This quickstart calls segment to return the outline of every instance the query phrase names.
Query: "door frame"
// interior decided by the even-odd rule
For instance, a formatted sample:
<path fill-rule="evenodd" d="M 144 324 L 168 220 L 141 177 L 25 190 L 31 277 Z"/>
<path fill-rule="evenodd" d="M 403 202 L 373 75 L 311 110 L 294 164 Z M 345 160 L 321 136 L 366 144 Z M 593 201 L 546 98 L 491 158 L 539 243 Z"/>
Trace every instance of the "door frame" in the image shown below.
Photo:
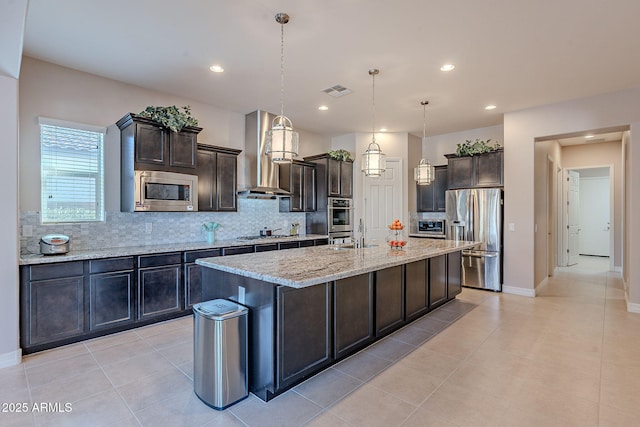
<path fill-rule="evenodd" d="M 380 178 L 374 177 L 367 177 L 363 175 L 362 198 L 361 200 L 362 204 L 362 213 L 360 217 L 363 221 L 364 237 L 370 241 L 367 230 L 369 226 L 367 222 L 367 213 L 372 208 L 368 199 L 367 180 L 375 180 Z M 403 192 L 404 182 L 404 176 L 403 159 L 399 157 L 387 157 L 385 162 L 398 162 L 399 182 L 394 187 L 394 191 L 401 195 L 401 205 L 404 206 L 404 196 Z M 404 207 L 402 207 L 400 215 L 402 218 L 402 222 L 406 225 L 405 211 Z M 354 225 L 354 230 L 358 230 L 358 226 Z M 377 244 L 383 244 L 386 242 L 382 241 Z M 408 232 L 407 228 L 406 232 Z"/>
<path fill-rule="evenodd" d="M 561 209 L 563 238 L 562 239 L 562 247 L 560 253 L 563 254 L 563 262 L 561 265 L 566 266 L 566 253 L 568 242 L 567 219 L 567 184 L 566 177 L 569 170 L 577 171 L 589 169 L 603 168 L 607 168 L 609 172 L 609 213 L 610 219 L 609 242 L 609 270 L 614 271 L 615 246 L 614 241 L 615 220 L 614 213 L 614 194 L 615 190 L 614 173 L 614 164 L 605 164 L 603 165 L 596 165 L 572 167 L 566 167 L 562 168 L 562 200 Z"/>

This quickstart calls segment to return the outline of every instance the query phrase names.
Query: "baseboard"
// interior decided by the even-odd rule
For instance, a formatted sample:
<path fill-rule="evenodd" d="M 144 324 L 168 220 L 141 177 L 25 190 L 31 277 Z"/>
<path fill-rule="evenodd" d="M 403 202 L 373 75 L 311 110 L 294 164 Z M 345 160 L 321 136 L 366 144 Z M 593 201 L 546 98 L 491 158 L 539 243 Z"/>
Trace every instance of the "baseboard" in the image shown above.
<path fill-rule="evenodd" d="M 536 297 L 548 284 L 549 282 L 549 277 L 544 277 L 546 278 L 542 280 L 535 289 L 534 292 Z"/>
<path fill-rule="evenodd" d="M 502 292 L 504 293 L 522 296 L 534 298 L 536 296 L 536 292 L 535 289 L 530 289 L 518 287 L 515 287 L 503 285 L 502 288 Z"/>
<path fill-rule="evenodd" d="M 0 354 L 0 369 L 3 368 L 19 365 L 21 363 L 22 355 L 21 350 L 19 349 L 8 353 Z"/>
<path fill-rule="evenodd" d="M 627 301 L 627 311 L 633 313 L 639 313 L 640 315 L 640 304 L 636 303 L 632 303 Z"/>

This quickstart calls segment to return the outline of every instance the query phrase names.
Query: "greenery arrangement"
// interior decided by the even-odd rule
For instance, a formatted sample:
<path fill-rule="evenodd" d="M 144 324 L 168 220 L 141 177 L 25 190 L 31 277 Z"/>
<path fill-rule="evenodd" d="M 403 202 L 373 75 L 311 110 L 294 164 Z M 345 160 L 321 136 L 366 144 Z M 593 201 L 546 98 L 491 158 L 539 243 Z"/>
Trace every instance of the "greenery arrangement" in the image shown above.
<path fill-rule="evenodd" d="M 328 151 L 328 154 L 331 158 L 342 161 L 353 161 L 353 158 L 350 152 L 344 149 L 340 149 L 336 150 L 332 150 Z"/>
<path fill-rule="evenodd" d="M 138 116 L 150 119 L 158 122 L 167 128 L 175 132 L 178 132 L 187 126 L 197 126 L 199 121 L 191 116 L 191 110 L 190 106 L 186 106 L 182 107 L 182 111 L 174 105 L 166 107 L 147 106 Z"/>
<path fill-rule="evenodd" d="M 491 139 L 481 140 L 477 138 L 475 141 L 467 140 L 461 144 L 457 144 L 457 148 L 456 153 L 457 156 L 471 156 L 489 152 L 497 150 L 501 147 L 497 141 L 491 142 Z"/>

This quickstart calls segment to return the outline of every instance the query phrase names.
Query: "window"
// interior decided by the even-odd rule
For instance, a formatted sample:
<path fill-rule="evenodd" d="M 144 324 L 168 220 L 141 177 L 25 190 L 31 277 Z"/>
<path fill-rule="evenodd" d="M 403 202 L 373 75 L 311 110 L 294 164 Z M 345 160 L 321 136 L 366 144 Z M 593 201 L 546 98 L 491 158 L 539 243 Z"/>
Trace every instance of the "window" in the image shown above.
<path fill-rule="evenodd" d="M 41 223 L 83 222 L 104 221 L 103 139 L 107 129 L 61 121 L 39 117 L 41 148 Z"/>

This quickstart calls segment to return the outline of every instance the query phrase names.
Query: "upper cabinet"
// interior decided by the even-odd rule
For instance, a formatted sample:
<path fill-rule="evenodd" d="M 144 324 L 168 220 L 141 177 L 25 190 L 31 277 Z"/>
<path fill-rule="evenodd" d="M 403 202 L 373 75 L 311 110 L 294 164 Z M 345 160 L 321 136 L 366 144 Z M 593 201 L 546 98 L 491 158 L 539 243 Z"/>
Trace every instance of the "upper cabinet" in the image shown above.
<path fill-rule="evenodd" d="M 316 211 L 316 164 L 304 162 L 294 160 L 291 164 L 279 164 L 279 176 L 280 188 L 291 193 L 291 197 L 280 197 L 280 212 L 312 212 Z"/>
<path fill-rule="evenodd" d="M 179 132 L 174 132 L 164 127 L 160 123 L 128 113 L 116 123 L 121 131 L 122 166 L 129 170 L 156 170 L 191 174 L 195 174 L 196 164 L 197 135 L 203 129 L 196 127 L 186 127 Z"/>
<path fill-rule="evenodd" d="M 448 189 L 486 187 L 498 187 L 503 186 L 503 149 L 501 148 L 491 152 L 473 156 L 459 157 L 454 154 L 448 154 L 444 156 L 448 158 Z"/>
<path fill-rule="evenodd" d="M 334 197 L 353 198 L 353 161 L 340 161 L 332 158 L 327 154 L 314 155 L 316 156 L 305 157 L 305 161 L 317 164 L 318 194 L 318 198 Z"/>
<path fill-rule="evenodd" d="M 237 157 L 241 150 L 198 144 L 197 157 L 198 194 L 198 211 L 237 211 Z"/>
<path fill-rule="evenodd" d="M 445 193 L 448 188 L 448 182 L 447 165 L 434 166 L 435 172 L 435 179 L 430 185 L 416 185 L 417 189 L 417 212 L 445 212 Z"/>

